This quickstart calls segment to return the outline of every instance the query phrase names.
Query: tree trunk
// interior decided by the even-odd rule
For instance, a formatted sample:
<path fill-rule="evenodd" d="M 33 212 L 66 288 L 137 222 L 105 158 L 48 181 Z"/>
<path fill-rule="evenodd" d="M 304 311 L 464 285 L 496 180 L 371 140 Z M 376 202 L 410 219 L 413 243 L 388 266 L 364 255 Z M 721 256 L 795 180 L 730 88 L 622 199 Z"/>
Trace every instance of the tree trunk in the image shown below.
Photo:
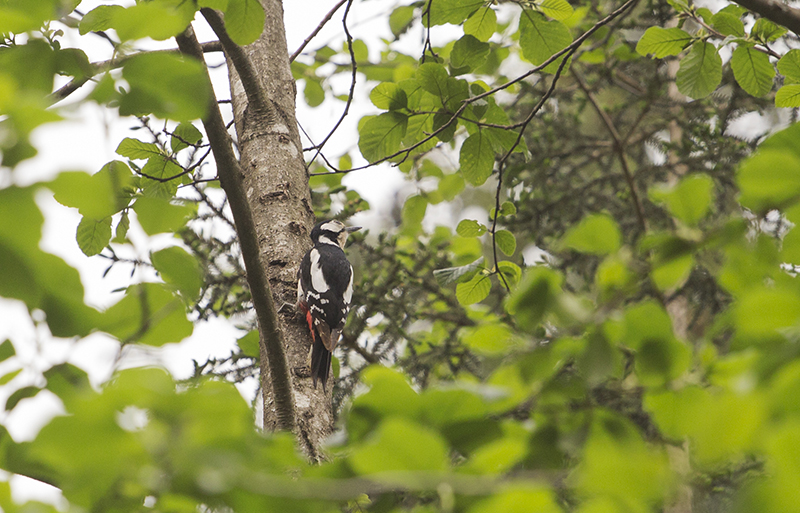
<path fill-rule="evenodd" d="M 296 86 L 290 70 L 283 18 L 283 8 L 281 0 L 261 0 L 266 12 L 265 29 L 260 39 L 244 49 L 262 83 L 268 101 L 276 114 L 273 121 L 267 120 L 247 109 L 247 98 L 241 82 L 232 65 L 228 61 L 233 107 L 244 187 L 255 223 L 262 263 L 266 266 L 284 337 L 285 351 L 291 373 L 296 415 L 295 424 L 298 439 L 312 462 L 325 459 L 320 447 L 332 430 L 333 418 L 330 385 L 327 393 L 313 387 L 308 370 L 308 358 L 311 340 L 308 328 L 295 310 L 297 270 L 301 259 L 311 244 L 309 234 L 314 222 L 308 180 L 295 113 Z M 266 352 L 262 333 L 261 354 L 261 384 L 263 395 L 264 429 L 274 430 L 277 422 Z"/>

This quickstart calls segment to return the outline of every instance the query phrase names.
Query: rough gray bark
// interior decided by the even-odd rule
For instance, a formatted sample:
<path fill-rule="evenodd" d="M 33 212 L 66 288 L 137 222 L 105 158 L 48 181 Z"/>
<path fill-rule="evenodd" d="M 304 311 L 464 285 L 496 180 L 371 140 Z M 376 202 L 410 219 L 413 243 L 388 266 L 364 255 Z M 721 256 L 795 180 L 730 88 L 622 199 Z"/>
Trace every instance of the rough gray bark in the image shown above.
<path fill-rule="evenodd" d="M 261 82 L 275 116 L 263 117 L 247 107 L 247 98 L 241 80 L 229 60 L 229 70 L 234 114 L 245 193 L 254 217 L 262 263 L 266 265 L 275 303 L 280 309 L 279 319 L 283 333 L 285 354 L 291 371 L 296 416 L 295 428 L 298 439 L 312 462 L 324 459 L 321 449 L 324 439 L 331 433 L 333 420 L 330 382 L 326 393 L 320 388 L 314 390 L 308 371 L 308 357 L 311 341 L 308 328 L 295 310 L 297 268 L 302 257 L 310 246 L 309 234 L 314 221 L 308 184 L 308 173 L 304 164 L 301 142 L 295 116 L 296 86 L 290 70 L 283 20 L 283 8 L 281 0 L 261 0 L 266 13 L 265 29 L 260 39 L 244 49 Z M 264 403 L 264 428 L 268 430 L 277 428 L 277 418 L 267 357 L 262 339 L 261 350 L 261 380 Z"/>

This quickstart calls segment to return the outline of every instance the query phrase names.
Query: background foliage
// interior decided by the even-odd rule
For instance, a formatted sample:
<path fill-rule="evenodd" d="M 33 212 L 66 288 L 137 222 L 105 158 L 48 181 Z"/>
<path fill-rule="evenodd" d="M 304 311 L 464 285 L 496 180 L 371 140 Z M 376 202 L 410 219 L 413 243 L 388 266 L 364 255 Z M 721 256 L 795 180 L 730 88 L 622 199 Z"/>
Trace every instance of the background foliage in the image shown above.
<path fill-rule="evenodd" d="M 84 371 L 66 363 L 45 370 L 38 383 L 15 390 L 5 410 L 46 390 L 60 398 L 68 415 L 56 417 L 29 443 L 0 437 L 0 468 L 57 485 L 72 508 L 100 511 L 230 509 L 237 511 L 573 511 L 585 513 L 662 511 L 795 511 L 800 439 L 800 352 L 797 340 L 800 292 L 792 264 L 800 258 L 800 237 L 792 228 L 800 219 L 800 129 L 793 122 L 800 99 L 800 52 L 795 34 L 734 4 L 705 7 L 682 2 L 526 1 L 433 0 L 392 5 L 382 21 L 395 37 L 371 48 L 348 33 L 343 43 L 306 50 L 292 65 L 307 104 L 372 102 L 374 113 L 358 121 L 358 148 L 341 155 L 316 145 L 307 154 L 317 215 L 345 219 L 371 208 L 341 180 L 355 166 L 390 162 L 404 172 L 413 194 L 399 198 L 385 229 L 356 237 L 348 250 L 358 278 L 353 310 L 335 366 L 338 435 L 330 443 L 330 462 L 312 467 L 301 456 L 290 433 L 257 433 L 248 404 L 231 384 L 257 372 L 258 333 L 245 335 L 230 358 L 196 363 L 196 377 L 180 384 L 161 369 L 122 370 L 98 390 L 90 386 Z M 0 2 L 0 111 L 3 188 L 0 193 L 0 296 L 22 301 L 53 337 L 82 337 L 101 331 L 126 344 L 158 346 L 188 337 L 197 319 L 237 316 L 250 308 L 237 243 L 198 122 L 209 94 L 201 64 L 168 52 L 135 52 L 133 40 L 168 40 L 184 30 L 200 6 L 221 9 L 233 41 L 244 45 L 259 37 L 264 13 L 256 0 L 154 0 L 127 7 L 107 5 L 79 15 L 77 1 Z M 95 173 L 63 172 L 50 182 L 21 186 L 13 168 L 37 153 L 29 138 L 36 127 L 61 120 L 56 102 L 82 87 L 89 91 L 84 100 L 139 118 L 141 131 L 119 142 L 117 158 Z M 43 188 L 83 216 L 75 235 L 86 256 L 101 255 L 112 265 L 151 266 L 161 279 L 130 284 L 120 302 L 102 311 L 86 305 L 77 270 L 39 247 L 43 217 L 33 197 Z M 135 262 L 118 255 L 134 222 L 149 236 L 172 233 L 176 244 Z M 111 42 L 110 60 L 93 64 L 81 50 L 61 46 L 67 30 Z M 340 75 L 369 81 L 369 98 L 342 94 L 333 85 Z M 14 503 L 4 482 L 0 502 L 4 511 L 52 506 Z M 444 205 L 459 221 L 455 227 L 438 224 L 434 211 Z M 0 358 L 14 362 L 15 347 L 8 339 L 0 347 Z M 22 369 L 13 366 L 0 380 L 7 385 Z M 56 76 L 70 81 L 53 92 Z M 407 44 L 421 33 L 423 45 Z"/>

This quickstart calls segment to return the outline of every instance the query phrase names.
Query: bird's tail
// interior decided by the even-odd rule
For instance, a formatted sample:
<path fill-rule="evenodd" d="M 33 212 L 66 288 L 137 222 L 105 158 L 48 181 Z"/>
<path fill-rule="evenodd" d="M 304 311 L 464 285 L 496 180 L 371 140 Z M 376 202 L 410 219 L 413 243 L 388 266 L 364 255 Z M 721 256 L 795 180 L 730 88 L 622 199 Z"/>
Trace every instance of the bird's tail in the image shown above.
<path fill-rule="evenodd" d="M 323 390 L 325 391 L 331 367 L 331 362 L 332 354 L 325 346 L 317 335 L 313 343 L 310 368 L 315 389 L 318 380 L 322 382 Z"/>

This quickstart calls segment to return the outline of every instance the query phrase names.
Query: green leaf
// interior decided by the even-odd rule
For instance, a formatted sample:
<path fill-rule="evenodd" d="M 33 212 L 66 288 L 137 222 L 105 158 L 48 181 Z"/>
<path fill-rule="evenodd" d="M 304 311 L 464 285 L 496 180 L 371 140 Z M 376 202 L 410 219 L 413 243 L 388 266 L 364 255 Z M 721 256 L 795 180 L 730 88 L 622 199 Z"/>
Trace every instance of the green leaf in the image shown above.
<path fill-rule="evenodd" d="M 507 261 L 500 261 L 497 265 L 499 271 L 503 276 L 509 287 L 513 289 L 520 281 L 522 274 L 521 268 L 513 262 Z"/>
<path fill-rule="evenodd" d="M 718 31 L 724 35 L 738 37 L 745 37 L 746 35 L 743 23 L 739 17 L 730 13 L 721 11 L 712 16 L 711 21 L 712 26 Z"/>
<path fill-rule="evenodd" d="M 548 59 L 554 54 L 570 45 L 573 41 L 570 31 L 562 22 L 554 20 L 547 21 L 541 13 L 523 9 L 519 22 L 520 38 L 520 45 L 524 58 L 533 64 L 538 66 Z"/>
<path fill-rule="evenodd" d="M 162 284 L 152 283 L 140 283 L 127 288 L 124 298 L 104 312 L 99 328 L 126 344 L 135 342 L 147 345 L 159 346 L 169 343 L 177 343 L 192 334 L 194 324 L 186 318 L 184 303 Z"/>
<path fill-rule="evenodd" d="M 33 386 L 28 386 L 19 389 L 12 393 L 6 402 L 5 406 L 5 410 L 8 411 L 12 410 L 20 401 L 24 399 L 33 397 L 37 395 L 41 390 L 40 388 Z"/>
<path fill-rule="evenodd" d="M 794 84 L 782 86 L 776 93 L 775 98 L 775 103 L 776 107 L 791 108 L 800 107 L 800 85 Z"/>
<path fill-rule="evenodd" d="M 228 7 L 225 13 L 225 28 L 232 40 L 237 44 L 241 46 L 247 45 L 257 40 L 260 36 L 264 28 L 265 18 L 265 13 L 263 8 L 258 0 L 228 0 Z"/>
<path fill-rule="evenodd" d="M 479 131 L 469 136 L 464 142 L 460 150 L 459 162 L 462 175 L 467 182 L 474 186 L 479 186 L 483 184 L 492 173 L 494 167 L 495 155 L 491 143 L 481 129 Z"/>
<path fill-rule="evenodd" d="M 637 43 L 636 52 L 644 56 L 652 54 L 657 58 L 663 58 L 669 56 L 678 55 L 692 40 L 692 36 L 683 30 L 678 28 L 672 28 L 666 29 L 659 27 L 649 27 Z"/>
<path fill-rule="evenodd" d="M 516 214 L 517 209 L 513 202 L 509 201 L 505 201 L 501 206 L 500 215 L 507 216 Z"/>
<path fill-rule="evenodd" d="M 775 71 L 773 66 L 769 61 L 769 57 L 764 53 L 755 50 L 753 47 L 740 44 L 733 52 L 732 58 L 730 62 L 736 80 L 743 89 L 749 94 L 753 96 L 759 97 L 768 93 L 772 88 Z"/>
<path fill-rule="evenodd" d="M 485 226 L 477 221 L 465 219 L 465 220 L 460 221 L 456 229 L 457 234 L 463 237 L 477 237 L 483 235 L 487 230 Z"/>
<path fill-rule="evenodd" d="M 45 388 L 58 396 L 64 402 L 69 412 L 71 408 L 71 401 L 82 393 L 86 392 L 93 393 L 92 388 L 87 373 L 81 369 L 69 363 L 63 363 L 52 367 L 44 373 L 44 377 L 47 383 Z"/>
<path fill-rule="evenodd" d="M 93 256 L 99 254 L 109 243 L 111 239 L 111 222 L 112 220 L 110 216 L 100 220 L 97 220 L 84 216 L 78 225 L 76 239 L 79 247 L 84 254 L 88 256 Z"/>
<path fill-rule="evenodd" d="M 481 273 L 477 273 L 470 281 L 463 283 L 458 283 L 456 287 L 456 297 L 459 303 L 465 306 L 477 303 L 483 300 L 489 295 L 491 288 L 491 281 L 489 277 Z"/>
<path fill-rule="evenodd" d="M 218 10 L 222 11 L 226 11 L 228 6 L 228 0 L 198 0 L 197 4 L 199 8 L 207 7 Z"/>
<path fill-rule="evenodd" d="M 751 37 L 763 42 L 771 42 L 786 34 L 787 30 L 786 28 L 780 26 L 765 18 L 759 18 L 755 23 L 750 32 Z"/>
<path fill-rule="evenodd" d="M 650 387 L 661 386 L 683 375 L 688 369 L 692 361 L 692 351 L 688 346 L 673 338 L 661 339 L 650 339 L 643 341 L 636 354 L 635 369 L 640 382 L 645 386 Z"/>
<path fill-rule="evenodd" d="M 617 251 L 621 245 L 621 233 L 616 222 L 608 214 L 593 214 L 584 218 L 578 225 L 571 228 L 565 236 L 562 242 L 563 247 L 569 248 L 584 253 L 603 255 Z"/>
<path fill-rule="evenodd" d="M 391 82 L 385 82 L 376 86 L 370 93 L 370 99 L 375 106 L 384 110 L 398 110 L 407 108 L 408 99 L 405 91 L 396 84 Z"/>
<path fill-rule="evenodd" d="M 165 199 L 154 197 L 139 197 L 133 206 L 133 210 L 137 213 L 137 218 L 144 231 L 149 235 L 166 232 L 175 232 L 184 227 L 189 217 L 195 213 L 195 207 L 187 205 L 176 205 Z"/>
<path fill-rule="evenodd" d="M 249 332 L 245 335 L 237 340 L 237 344 L 243 355 L 256 359 L 260 358 L 260 336 L 258 330 L 254 329 Z"/>
<path fill-rule="evenodd" d="M 185 121 L 202 118 L 206 112 L 211 91 L 204 65 L 191 58 L 183 58 L 167 53 L 140 53 L 125 61 L 122 76 L 130 85 L 130 91 L 121 96 L 120 105 L 120 115 L 142 115 L 153 114 L 161 118 Z"/>
<path fill-rule="evenodd" d="M 82 50 L 75 48 L 69 48 L 65 49 L 61 49 L 56 52 L 56 65 L 59 73 L 80 78 L 87 78 L 93 76 L 95 72 L 86 54 Z"/>
<path fill-rule="evenodd" d="M 779 330 L 795 326 L 800 318 L 800 299 L 795 291 L 779 289 L 761 287 L 748 291 L 733 305 L 738 329 L 737 335 L 767 340 L 777 335 Z"/>
<path fill-rule="evenodd" d="M 459 173 L 447 175 L 440 179 L 438 187 L 438 190 L 446 201 L 451 201 L 464 190 L 465 184 L 463 176 Z"/>
<path fill-rule="evenodd" d="M 407 116 L 394 112 L 389 112 L 367 119 L 359 128 L 359 149 L 366 160 L 370 162 L 376 162 L 398 151 L 402 141 L 405 136 L 408 124 Z"/>
<path fill-rule="evenodd" d="M 590 496 L 606 496 L 612 498 L 615 503 L 642 504 L 640 509 L 645 510 L 645 505 L 662 499 L 670 488 L 672 477 L 666 454 L 657 448 L 653 448 L 644 442 L 639 431 L 631 421 L 608 411 L 599 410 L 593 418 L 588 438 L 585 444 L 583 459 L 574 477 L 578 492 Z M 635 499 L 631 495 L 631 490 L 636 490 Z"/>
<path fill-rule="evenodd" d="M 699 465 L 718 465 L 731 456 L 740 457 L 742 453 L 750 451 L 754 443 L 764 443 L 758 434 L 766 413 L 766 405 L 760 394 L 751 394 L 721 390 L 717 387 L 700 388 L 693 385 L 677 390 L 653 391 L 646 393 L 644 400 L 644 408 L 653 418 L 661 431 L 670 438 L 679 439 L 690 438 L 692 443 L 692 457 L 697 459 Z"/>
<path fill-rule="evenodd" d="M 403 418 L 390 418 L 383 421 L 369 442 L 356 448 L 346 460 L 357 473 L 365 475 L 376 474 L 383 472 L 432 471 L 445 471 L 448 466 L 448 449 L 438 433 Z M 381 476 L 375 476 L 376 480 Z"/>
<path fill-rule="evenodd" d="M 176 153 L 189 146 L 199 144 L 202 140 L 202 134 L 192 123 L 180 123 L 175 129 L 170 139 L 170 144 L 172 151 Z"/>
<path fill-rule="evenodd" d="M 131 138 L 124 138 L 117 147 L 116 153 L 122 156 L 135 160 L 143 160 L 148 159 L 153 156 L 159 156 L 163 155 L 158 146 L 152 143 L 146 143 L 137 139 Z"/>
<path fill-rule="evenodd" d="M 473 36 L 480 41 L 487 42 L 496 30 L 497 24 L 496 12 L 493 9 L 482 7 L 470 16 L 466 21 L 463 26 L 464 33 Z"/>
<path fill-rule="evenodd" d="M 118 161 L 112 161 L 104 166 L 99 172 L 92 175 L 80 172 L 68 172 L 60 173 L 48 186 L 54 193 L 55 199 L 61 204 L 69 207 L 78 208 L 81 215 L 94 219 L 103 219 L 125 208 L 130 200 L 134 177 L 127 165 Z"/>
<path fill-rule="evenodd" d="M 462 23 L 475 11 L 484 6 L 484 0 L 438 0 L 431 3 L 429 16 L 422 17 L 425 26 L 428 26 L 428 20 L 431 26 L 441 25 L 447 23 L 458 25 Z"/>
<path fill-rule="evenodd" d="M 448 90 L 447 81 L 451 78 L 444 67 L 440 64 L 428 62 L 420 65 L 415 74 L 416 80 L 423 89 L 441 99 L 446 99 Z"/>
<path fill-rule="evenodd" d="M 393 10 L 389 17 L 389 23 L 390 29 L 395 37 L 398 37 L 408 29 L 413 21 L 415 8 L 414 6 L 399 6 Z"/>
<path fill-rule="evenodd" d="M 705 42 L 697 42 L 692 47 L 688 55 L 682 59 L 675 79 L 680 92 L 694 99 L 703 98 L 715 90 L 722 78 L 722 62 L 716 48 L 713 44 Z"/>
<path fill-rule="evenodd" d="M 649 195 L 652 201 L 665 204 L 671 215 L 679 219 L 688 225 L 695 225 L 709 212 L 713 199 L 712 195 L 714 186 L 713 180 L 708 175 L 702 174 L 694 174 L 681 180 L 678 184 L 669 187 L 664 186 L 651 189 Z"/>
<path fill-rule="evenodd" d="M 544 487 L 517 485 L 511 485 L 482 500 L 478 500 L 473 506 L 468 509 L 468 513 L 493 513 L 497 512 L 510 513 L 526 513 L 530 512 L 545 513 L 559 513 L 563 510 L 559 506 L 557 500 L 552 491 Z M 497 443 L 506 444 L 510 441 L 505 439 Z"/>
<path fill-rule="evenodd" d="M 651 277 L 658 288 L 663 291 L 674 288 L 684 282 L 694 265 L 694 260 L 691 254 L 685 254 L 670 257 L 654 266 L 651 273 Z"/>
<path fill-rule="evenodd" d="M 421 228 L 421 223 L 424 218 L 428 203 L 428 201 L 424 196 L 414 195 L 407 198 L 403 206 L 402 213 L 403 224 L 404 228 L 408 229 L 415 232 Z"/>
<path fill-rule="evenodd" d="M 154 267 L 159 273 L 164 281 L 176 287 L 189 304 L 197 300 L 203 283 L 203 273 L 196 259 L 182 248 L 174 246 L 163 249 L 151 254 L 151 261 Z"/>
<path fill-rule="evenodd" d="M 509 298 L 506 304 L 507 311 L 514 316 L 520 327 L 530 332 L 534 331 L 539 325 L 547 312 L 556 307 L 561 293 L 562 278 L 556 271 L 543 267 L 533 267 L 527 269 L 518 287 Z"/>
<path fill-rule="evenodd" d="M 323 103 L 325 96 L 325 92 L 319 79 L 314 79 L 306 77 L 305 81 L 305 85 L 303 92 L 306 102 L 311 107 L 316 107 Z"/>
<path fill-rule="evenodd" d="M 516 250 L 517 243 L 514 235 L 510 231 L 506 230 L 498 230 L 495 234 L 495 241 L 498 247 L 504 254 L 508 256 L 512 256 Z"/>
<path fill-rule="evenodd" d="M 456 41 L 450 54 L 450 63 L 453 68 L 473 70 L 479 67 L 484 61 L 489 53 L 490 47 L 488 43 L 482 42 L 473 36 L 467 34 Z"/>
<path fill-rule="evenodd" d="M 122 10 L 115 10 L 111 19 L 111 28 L 114 28 L 122 41 L 134 40 L 147 37 L 161 41 L 166 40 L 183 32 L 194 17 L 195 11 L 193 4 L 188 2 L 165 0 L 156 0 L 148 2 L 142 2 Z"/>
<path fill-rule="evenodd" d="M 572 15 L 574 11 L 571 5 L 564 0 L 543 0 L 541 3 L 537 4 L 538 8 L 547 16 L 556 20 L 562 21 L 567 19 Z"/>
<path fill-rule="evenodd" d="M 790 200 L 795 201 L 800 194 L 800 175 L 797 171 L 800 167 L 800 158 L 792 152 L 773 149 L 761 149 L 745 160 L 740 166 L 737 176 L 737 183 L 741 193 L 739 201 L 743 206 L 759 213 L 763 213 L 772 208 L 779 208 L 783 206 Z"/>
<path fill-rule="evenodd" d="M 471 278 L 474 274 L 476 272 L 483 267 L 484 258 L 481 257 L 469 264 L 463 266 L 437 269 L 432 272 L 440 285 L 444 286 L 457 281 L 463 281 L 467 278 Z"/>
<path fill-rule="evenodd" d="M 90 32 L 95 32 L 104 31 L 110 29 L 117 14 L 125 10 L 123 7 L 116 5 L 100 5 L 85 14 L 82 18 L 79 25 L 79 31 L 80 35 L 84 35 Z"/>
<path fill-rule="evenodd" d="M 13 345 L 10 340 L 6 339 L 0 346 L 0 362 L 4 361 L 11 357 L 15 356 L 15 350 Z"/>
<path fill-rule="evenodd" d="M 62 4 L 57 0 L 4 0 L 0 5 L 0 32 L 8 34 L 19 34 L 40 29 L 46 21 L 59 19 L 65 12 L 69 12 L 76 6 L 74 0 L 69 3 Z"/>
<path fill-rule="evenodd" d="M 792 49 L 782 56 L 777 64 L 778 71 L 786 77 L 795 80 L 800 81 L 800 50 L 796 49 Z"/>

